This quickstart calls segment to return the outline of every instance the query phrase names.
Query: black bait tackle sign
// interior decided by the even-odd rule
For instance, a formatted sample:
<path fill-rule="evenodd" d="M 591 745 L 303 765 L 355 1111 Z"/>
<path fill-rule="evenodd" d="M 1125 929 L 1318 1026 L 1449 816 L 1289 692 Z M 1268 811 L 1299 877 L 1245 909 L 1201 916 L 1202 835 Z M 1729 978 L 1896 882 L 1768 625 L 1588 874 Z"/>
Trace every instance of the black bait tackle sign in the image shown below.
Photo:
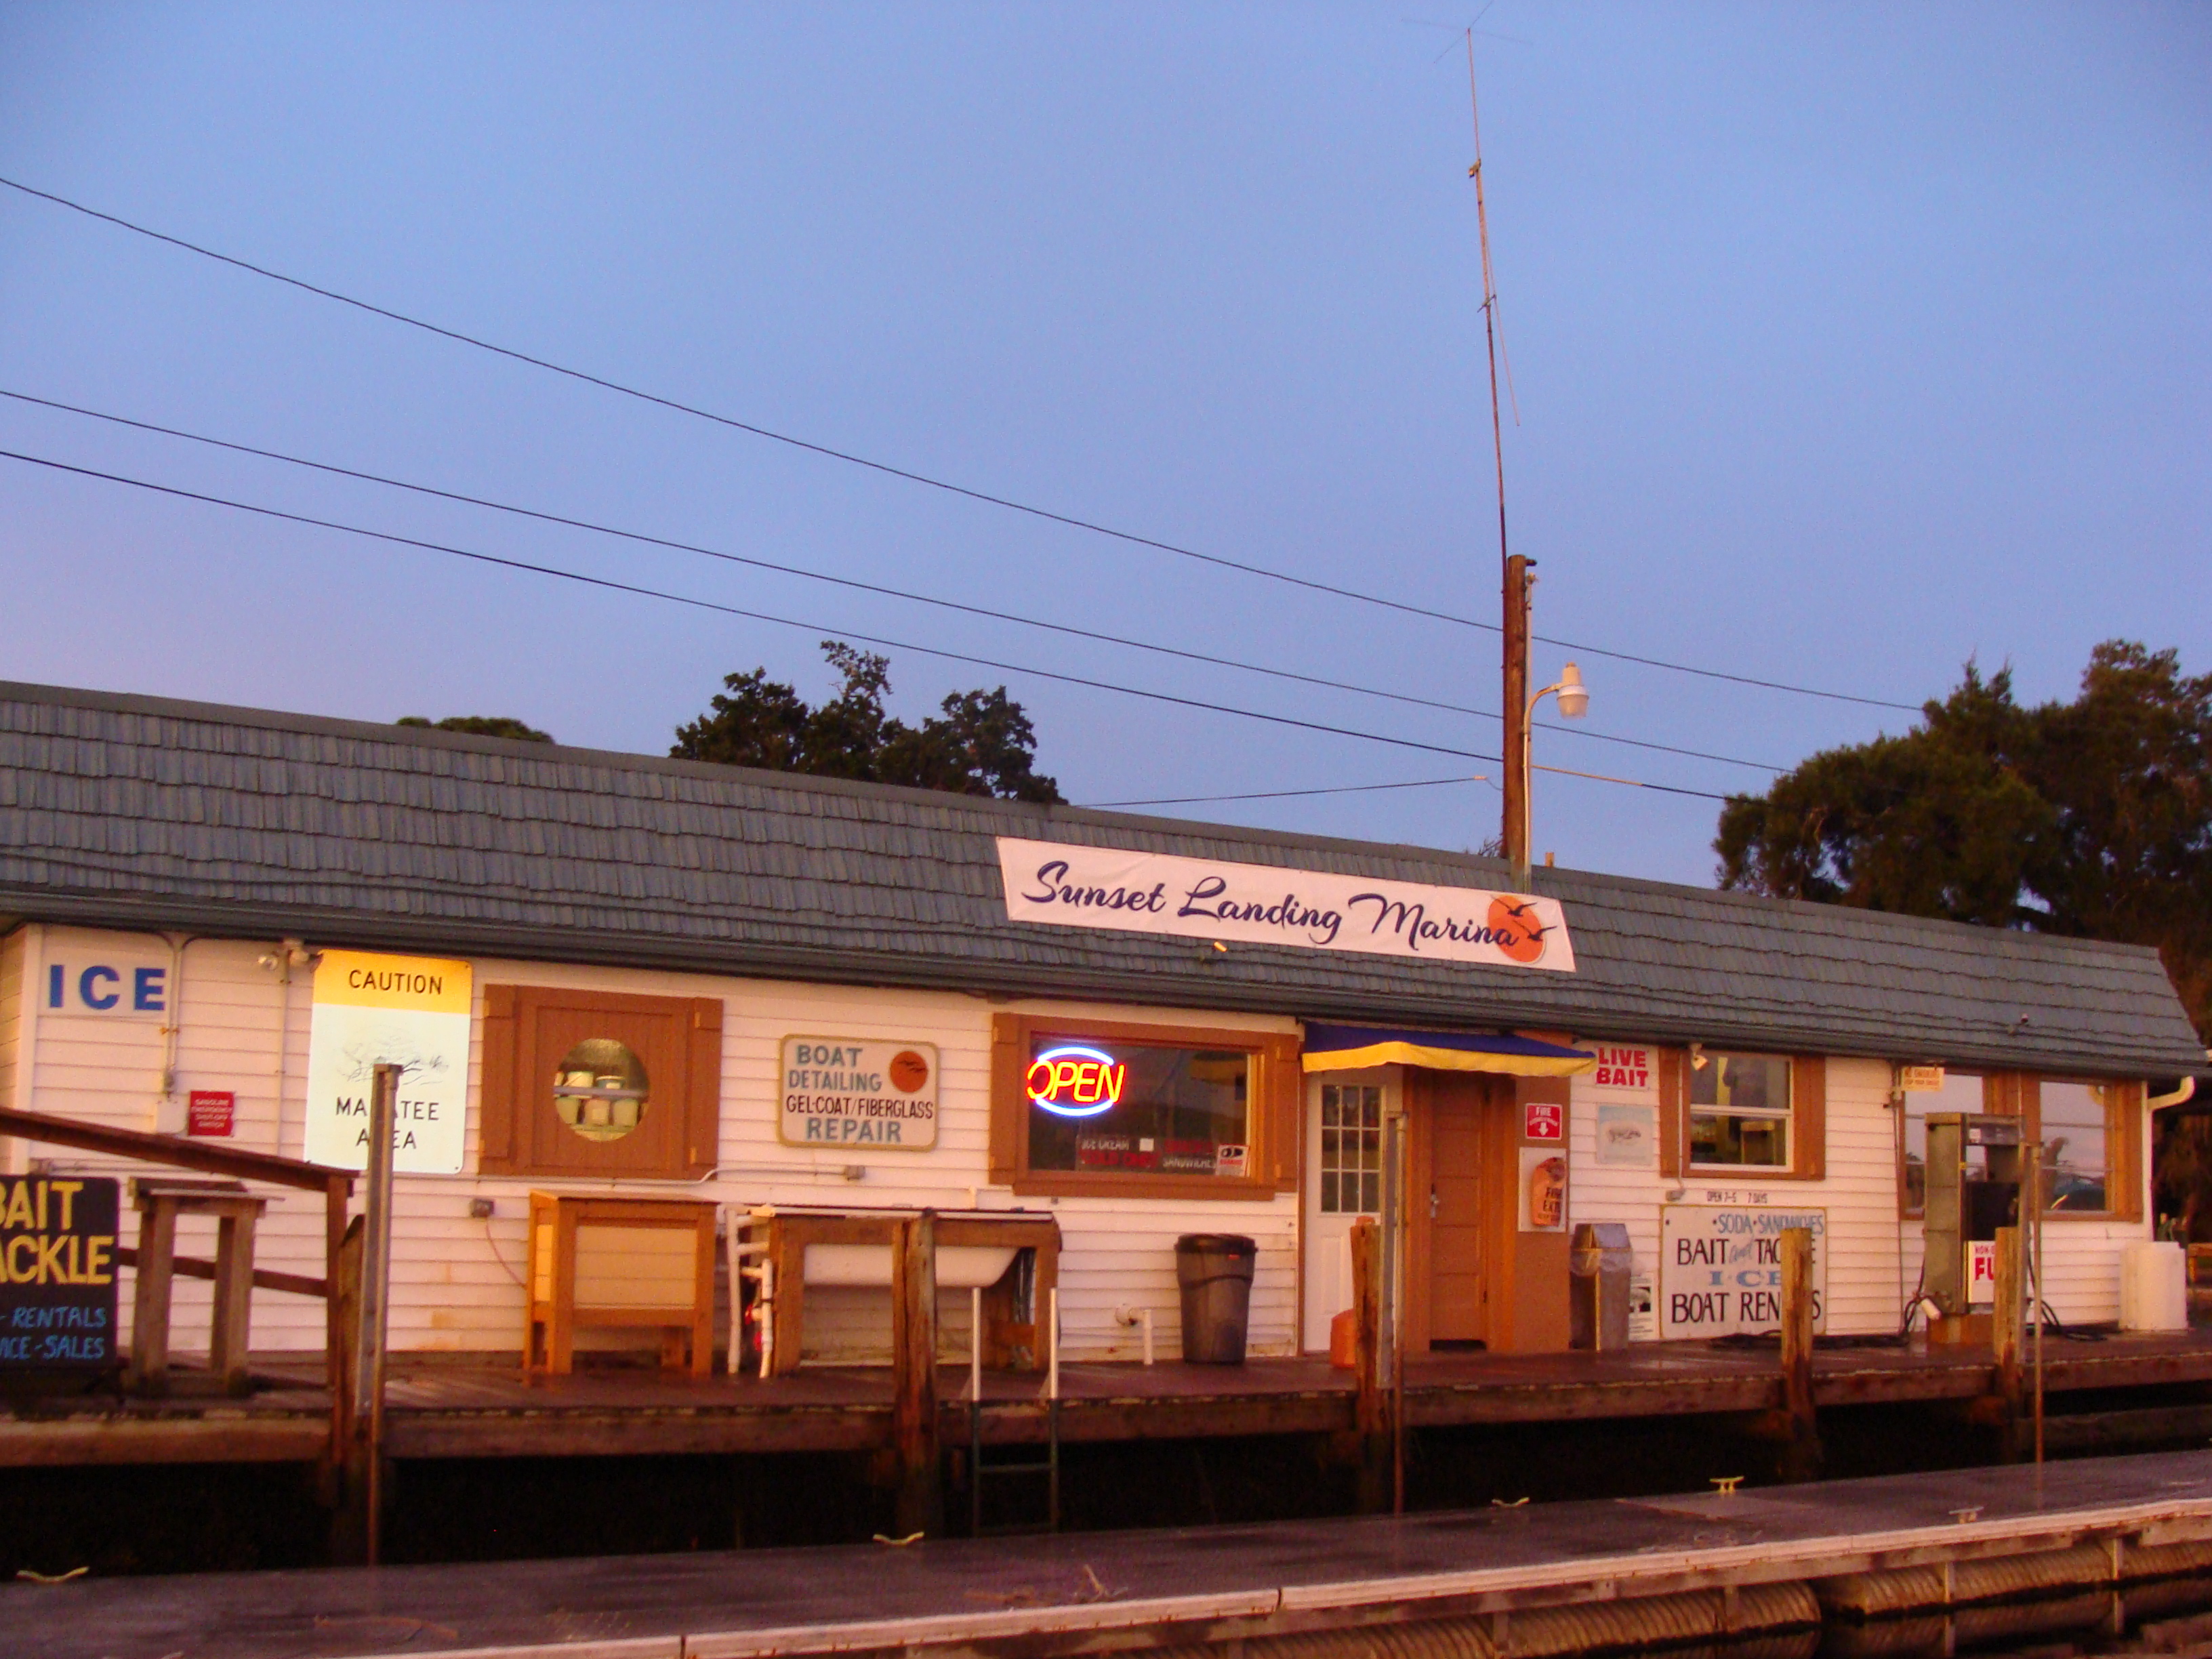
<path fill-rule="evenodd" d="M 0 1176 L 0 1374 L 66 1368 L 104 1368 L 116 1363 L 118 1183 L 113 1177 Z"/>

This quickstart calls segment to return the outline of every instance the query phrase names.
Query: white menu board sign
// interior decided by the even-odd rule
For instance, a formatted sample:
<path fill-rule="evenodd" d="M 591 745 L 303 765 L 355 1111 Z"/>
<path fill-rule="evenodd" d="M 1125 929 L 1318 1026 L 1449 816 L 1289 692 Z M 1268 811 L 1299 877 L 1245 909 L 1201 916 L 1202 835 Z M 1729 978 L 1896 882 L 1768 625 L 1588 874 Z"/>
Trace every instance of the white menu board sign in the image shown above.
<path fill-rule="evenodd" d="M 1662 1207 L 1658 1322 L 1662 1340 L 1678 1340 L 1778 1332 L 1782 1321 L 1781 1233 L 1788 1228 L 1804 1227 L 1813 1234 L 1812 1274 L 1815 1329 L 1825 1322 L 1826 1210 L 1767 1207 L 1669 1205 Z"/>

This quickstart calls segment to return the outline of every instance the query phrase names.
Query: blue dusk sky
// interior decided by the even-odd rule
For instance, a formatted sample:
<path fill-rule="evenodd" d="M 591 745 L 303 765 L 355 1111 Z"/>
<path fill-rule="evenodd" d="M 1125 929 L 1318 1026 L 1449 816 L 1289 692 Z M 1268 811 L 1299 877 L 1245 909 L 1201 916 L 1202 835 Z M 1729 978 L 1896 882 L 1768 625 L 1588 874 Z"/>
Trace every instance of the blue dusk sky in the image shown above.
<path fill-rule="evenodd" d="M 1494 625 L 1499 578 L 1462 15 L 1398 0 L 1385 7 L 0 6 L 0 175 L 319 285 L 749 424 L 1212 557 Z M 2126 635 L 2212 669 L 2212 6 L 1546 5 L 1495 0 L 1475 35 L 1493 252 L 1512 382 L 1504 461 L 1513 547 L 1540 562 L 1537 673 L 1576 658 L 1594 694 L 1585 731 L 1540 730 L 1537 762 L 1702 793 L 1542 775 L 1534 845 L 1569 865 L 1705 883 L 1717 800 L 1825 746 L 1903 729 L 1969 659 L 2013 665 L 2024 696 L 2069 696 L 2093 643 Z M 0 388 L 791 567 L 1364 689 L 1336 689 L 1107 643 L 401 493 L 0 398 L 0 449 L 791 619 L 750 620 L 0 459 L 0 677 L 363 718 L 507 713 L 578 744 L 659 754 L 731 672 L 758 667 L 822 696 L 821 637 L 890 639 L 895 709 L 918 719 L 950 690 L 1005 683 L 1036 718 L 1042 768 L 1085 804 L 1495 775 L 1498 732 L 1498 636 L 985 504 L 498 358 L 0 188 Z M 1492 784 L 1163 808 L 1186 816 L 1462 848 L 1496 830 Z M 1320 732 L 1043 678 L 1039 669 L 1342 729 Z M 1821 699 L 1640 665 L 1603 650 L 1875 700 Z"/>

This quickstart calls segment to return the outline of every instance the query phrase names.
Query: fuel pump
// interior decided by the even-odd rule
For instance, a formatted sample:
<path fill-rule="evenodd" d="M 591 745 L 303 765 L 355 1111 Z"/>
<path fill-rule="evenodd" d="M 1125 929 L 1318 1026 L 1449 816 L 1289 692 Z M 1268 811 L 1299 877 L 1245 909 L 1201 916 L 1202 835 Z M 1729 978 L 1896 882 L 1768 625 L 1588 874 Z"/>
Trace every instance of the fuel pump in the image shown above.
<path fill-rule="evenodd" d="M 1947 1316 L 1964 1317 L 1973 1305 L 1990 1306 L 1995 1300 L 1996 1238 L 1999 1227 L 2019 1225 L 2024 1177 L 2022 1121 L 2019 1117 L 1976 1114 L 1932 1114 L 1927 1118 L 1924 1245 L 1924 1290 Z"/>

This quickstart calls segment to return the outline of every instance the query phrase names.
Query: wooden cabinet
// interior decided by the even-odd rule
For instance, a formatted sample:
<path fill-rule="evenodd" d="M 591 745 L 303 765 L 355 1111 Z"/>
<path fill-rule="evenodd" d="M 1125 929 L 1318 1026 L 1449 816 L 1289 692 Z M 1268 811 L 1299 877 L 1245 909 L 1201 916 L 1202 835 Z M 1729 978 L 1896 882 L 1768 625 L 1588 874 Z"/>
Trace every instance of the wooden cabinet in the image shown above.
<path fill-rule="evenodd" d="M 688 1366 L 694 1376 L 708 1376 L 712 1361 L 716 1207 L 713 1203 L 564 1196 L 533 1191 L 530 1200 L 528 1309 L 524 1354 L 526 1371 L 566 1375 L 572 1368 L 574 1334 L 579 1328 L 612 1327 L 658 1331 L 663 1367 Z"/>

